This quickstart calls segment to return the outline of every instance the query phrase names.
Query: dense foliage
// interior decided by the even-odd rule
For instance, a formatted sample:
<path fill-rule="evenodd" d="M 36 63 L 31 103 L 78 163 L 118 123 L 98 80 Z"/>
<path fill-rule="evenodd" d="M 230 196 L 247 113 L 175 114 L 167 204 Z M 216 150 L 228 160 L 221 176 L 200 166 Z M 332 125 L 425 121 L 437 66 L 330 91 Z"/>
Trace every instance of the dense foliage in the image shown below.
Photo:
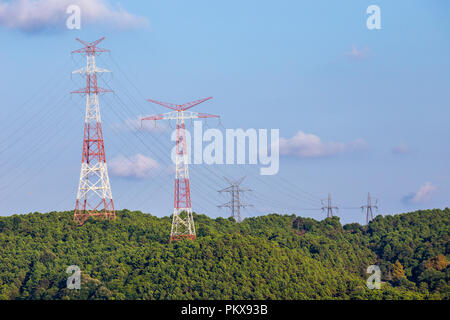
<path fill-rule="evenodd" d="M 0 217 L 0 299 L 449 299 L 449 230 L 450 208 L 443 210 L 427 210 L 391 216 L 379 216 L 367 226 L 357 224 L 341 225 L 337 217 L 318 221 L 308 218 L 274 214 L 246 219 L 240 224 L 231 219 L 211 219 L 204 215 L 195 215 L 198 239 L 194 242 L 187 240 L 168 244 L 171 221 L 169 217 L 159 218 L 146 214 L 124 210 L 117 212 L 118 218 L 114 221 L 88 220 L 81 228 L 72 222 L 72 212 L 19 215 Z M 65 284 L 69 275 L 65 272 L 69 265 L 78 265 L 82 271 L 81 290 L 69 290 Z M 382 289 L 367 289 L 367 267 L 373 264 L 381 267 Z"/>

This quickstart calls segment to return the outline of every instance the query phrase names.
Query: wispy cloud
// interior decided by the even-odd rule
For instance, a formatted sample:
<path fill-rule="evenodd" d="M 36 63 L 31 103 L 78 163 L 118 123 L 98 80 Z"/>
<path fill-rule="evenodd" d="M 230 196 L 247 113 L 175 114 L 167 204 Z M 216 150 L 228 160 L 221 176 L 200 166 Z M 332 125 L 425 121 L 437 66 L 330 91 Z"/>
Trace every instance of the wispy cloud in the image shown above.
<path fill-rule="evenodd" d="M 145 156 L 141 154 L 137 154 L 129 158 L 123 156 L 119 156 L 113 159 L 109 163 L 109 168 L 112 175 L 122 177 L 133 178 L 140 179 L 147 178 L 153 175 L 160 167 L 157 161 L 149 157 Z"/>
<path fill-rule="evenodd" d="M 417 192 L 413 193 L 411 193 L 403 197 L 402 201 L 407 204 L 414 203 L 414 204 L 425 203 L 429 201 L 434 193 L 437 189 L 431 182 L 426 182 L 425 184 L 421 186 Z"/>
<path fill-rule="evenodd" d="M 353 59 L 358 60 L 368 57 L 369 53 L 369 49 L 366 47 L 359 49 L 354 45 L 352 45 L 352 49 L 349 53 L 348 51 L 348 56 Z"/>
<path fill-rule="evenodd" d="M 293 155 L 302 158 L 313 158 L 326 157 L 335 155 L 350 151 L 355 151 L 367 148 L 367 142 L 362 139 L 358 139 L 348 144 L 340 142 L 323 142 L 319 136 L 298 131 L 293 137 L 287 139 L 282 137 L 280 139 L 280 155 Z"/>
<path fill-rule="evenodd" d="M 393 147 L 391 150 L 392 153 L 397 154 L 405 154 L 410 153 L 411 150 L 410 149 L 408 145 L 404 144 L 400 145 L 398 145 Z"/>
<path fill-rule="evenodd" d="M 356 151 L 363 150 L 368 148 L 368 143 L 364 139 L 360 138 L 351 142 L 347 147 L 347 151 Z"/>
<path fill-rule="evenodd" d="M 123 123 L 116 123 L 112 124 L 113 129 L 123 131 L 135 131 L 158 132 L 164 132 L 170 129 L 166 122 L 156 121 L 140 121 L 144 116 L 138 116 L 134 118 L 125 119 Z"/>
<path fill-rule="evenodd" d="M 66 29 L 66 20 L 69 16 L 66 12 L 68 6 L 73 5 L 79 6 L 81 10 L 81 26 L 100 23 L 116 29 L 134 29 L 148 26 L 149 22 L 147 18 L 135 15 L 128 12 L 117 3 L 115 5 L 111 5 L 108 0 L 20 0 L 8 1 L 0 0 L 0 26 L 29 33 L 33 33 L 46 30 L 62 30 Z"/>

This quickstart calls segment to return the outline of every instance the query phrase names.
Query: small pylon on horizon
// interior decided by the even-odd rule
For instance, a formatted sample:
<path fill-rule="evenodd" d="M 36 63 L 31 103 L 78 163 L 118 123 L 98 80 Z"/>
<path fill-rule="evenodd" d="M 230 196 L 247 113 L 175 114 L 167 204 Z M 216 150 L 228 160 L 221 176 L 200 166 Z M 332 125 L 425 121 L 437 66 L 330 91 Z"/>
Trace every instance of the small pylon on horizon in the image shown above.
<path fill-rule="evenodd" d="M 338 211 L 336 210 L 340 209 L 336 206 L 332 206 L 331 195 L 332 194 L 328 193 L 328 198 L 324 200 L 321 200 L 322 202 L 323 207 L 321 208 L 323 212 L 324 211 L 326 210 L 327 214 L 327 218 L 330 218 L 334 216 L 333 211 L 334 210 Z M 326 200 L 326 204 L 324 203 Z"/>
<path fill-rule="evenodd" d="M 370 224 L 368 223 L 373 220 L 373 211 L 372 209 L 374 208 L 378 210 L 378 205 L 377 207 L 378 201 L 379 200 L 375 198 L 375 204 L 372 204 L 372 202 L 373 198 L 371 197 L 370 192 L 368 193 L 367 204 L 360 207 L 364 211 L 365 208 L 366 210 L 366 224 Z"/>
<path fill-rule="evenodd" d="M 234 182 L 232 180 L 225 177 L 223 178 L 231 185 L 224 189 L 217 191 L 220 193 L 225 192 L 230 193 L 231 197 L 231 201 L 217 206 L 220 208 L 225 207 L 230 208 L 231 213 L 231 217 L 235 218 L 236 222 L 241 222 L 240 209 L 244 207 L 253 206 L 250 204 L 242 203 L 240 199 L 240 193 L 247 191 L 253 191 L 251 189 L 240 187 L 240 185 L 246 177 L 245 176 Z"/>

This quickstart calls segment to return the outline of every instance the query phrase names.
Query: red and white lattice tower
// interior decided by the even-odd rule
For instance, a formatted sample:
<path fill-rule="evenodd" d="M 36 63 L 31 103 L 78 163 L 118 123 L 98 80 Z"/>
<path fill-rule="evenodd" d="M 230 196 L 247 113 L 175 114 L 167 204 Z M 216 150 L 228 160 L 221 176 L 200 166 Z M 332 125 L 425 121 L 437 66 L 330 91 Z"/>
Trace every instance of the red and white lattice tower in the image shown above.
<path fill-rule="evenodd" d="M 185 122 L 186 119 L 193 119 L 214 117 L 218 118 L 220 116 L 208 114 L 188 111 L 187 110 L 199 104 L 213 98 L 209 97 L 180 105 L 177 105 L 148 99 L 148 101 L 164 106 L 175 111 L 143 118 L 142 120 L 176 120 L 176 145 L 175 160 L 176 170 L 175 181 L 174 204 L 173 218 L 170 238 L 170 242 L 186 238 L 193 240 L 196 238 L 196 234 L 192 210 L 188 166 L 188 155 L 186 147 Z"/>
<path fill-rule="evenodd" d="M 107 168 L 98 97 L 99 93 L 112 92 L 109 90 L 99 88 L 97 84 L 97 73 L 110 72 L 108 70 L 96 67 L 95 57 L 102 52 L 109 51 L 96 46 L 105 39 L 104 37 L 91 43 L 85 42 L 77 38 L 76 40 L 82 43 L 85 47 L 72 52 L 85 55 L 87 59 L 87 66 L 73 72 L 86 76 L 86 87 L 72 92 L 86 95 L 86 109 L 82 159 L 80 178 L 74 215 L 74 220 L 80 224 L 83 224 L 89 216 L 98 217 L 105 219 L 115 219 L 115 213 Z"/>

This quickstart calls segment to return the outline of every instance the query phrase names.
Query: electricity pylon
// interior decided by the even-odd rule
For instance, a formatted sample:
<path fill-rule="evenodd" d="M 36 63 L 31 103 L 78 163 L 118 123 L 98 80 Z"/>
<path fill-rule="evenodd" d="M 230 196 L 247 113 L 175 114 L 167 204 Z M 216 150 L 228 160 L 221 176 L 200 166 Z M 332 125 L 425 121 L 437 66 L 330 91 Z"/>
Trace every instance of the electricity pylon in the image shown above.
<path fill-rule="evenodd" d="M 372 208 L 374 208 L 378 210 L 378 205 L 377 207 L 378 201 L 378 199 L 374 198 L 375 200 L 375 204 L 372 204 L 372 202 L 373 198 L 371 197 L 370 192 L 368 193 L 367 204 L 360 207 L 364 211 L 365 208 L 366 210 L 366 224 L 373 220 L 373 215 Z"/>
<path fill-rule="evenodd" d="M 147 101 L 155 103 L 173 110 L 172 112 L 146 117 L 141 120 L 176 120 L 176 146 L 175 159 L 176 171 L 175 180 L 174 203 L 173 219 L 170 237 L 170 242 L 186 238 L 195 240 L 196 234 L 192 210 L 188 166 L 188 154 L 186 148 L 185 119 L 207 118 L 214 117 L 218 118 L 220 116 L 195 112 L 185 112 L 189 109 L 212 98 L 212 97 L 202 99 L 180 105 L 156 101 L 149 99 Z"/>
<path fill-rule="evenodd" d="M 86 79 L 86 87 L 70 93 L 86 94 L 86 110 L 81 169 L 78 192 L 77 195 L 74 216 L 74 221 L 83 224 L 89 216 L 100 217 L 104 219 L 115 219 L 115 212 L 107 168 L 102 130 L 98 94 L 101 93 L 111 92 L 111 90 L 101 89 L 97 84 L 97 73 L 110 72 L 109 70 L 103 69 L 96 66 L 95 60 L 95 56 L 103 52 L 110 51 L 96 46 L 106 38 L 104 37 L 100 39 L 90 43 L 75 39 L 85 46 L 72 52 L 86 55 L 87 61 L 87 66 L 72 72 L 85 75 Z"/>
<path fill-rule="evenodd" d="M 329 192 L 328 197 L 328 198 L 324 200 L 321 200 L 323 207 L 321 208 L 324 212 L 326 208 L 327 214 L 327 218 L 329 218 L 333 217 L 333 210 L 338 210 L 338 207 L 334 206 L 332 206 L 331 198 L 331 194 Z M 324 203 L 326 200 L 326 204 Z"/>
<path fill-rule="evenodd" d="M 231 201 L 218 206 L 219 208 L 224 207 L 230 208 L 231 212 L 231 217 L 235 218 L 237 222 L 241 222 L 240 208 L 242 207 L 253 206 L 250 204 L 240 202 L 240 192 L 251 191 L 251 189 L 245 188 L 240 187 L 240 185 L 245 178 L 245 176 L 234 182 L 229 179 L 225 177 L 223 178 L 231 185 L 224 189 L 218 191 L 219 193 L 226 192 L 230 193 L 231 197 Z"/>

